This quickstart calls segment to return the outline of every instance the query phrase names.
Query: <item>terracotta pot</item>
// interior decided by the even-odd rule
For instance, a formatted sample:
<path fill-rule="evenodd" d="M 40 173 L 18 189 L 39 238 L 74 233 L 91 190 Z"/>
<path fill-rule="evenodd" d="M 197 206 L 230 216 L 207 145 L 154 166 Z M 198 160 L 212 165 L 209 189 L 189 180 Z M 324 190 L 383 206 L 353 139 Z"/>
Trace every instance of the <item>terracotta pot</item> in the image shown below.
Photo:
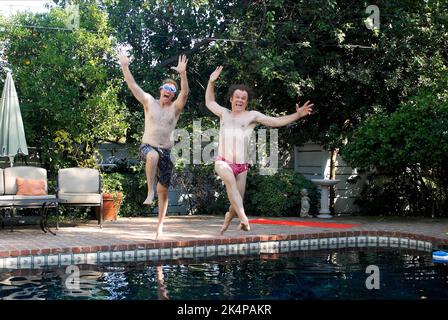
<path fill-rule="evenodd" d="M 122 198 L 122 193 L 111 194 L 107 193 L 102 193 L 103 199 L 103 221 L 113 221 L 117 220 L 117 214 L 119 210 L 121 204 Z M 97 207 L 95 209 L 97 220 L 99 216 L 100 209 L 101 208 Z"/>

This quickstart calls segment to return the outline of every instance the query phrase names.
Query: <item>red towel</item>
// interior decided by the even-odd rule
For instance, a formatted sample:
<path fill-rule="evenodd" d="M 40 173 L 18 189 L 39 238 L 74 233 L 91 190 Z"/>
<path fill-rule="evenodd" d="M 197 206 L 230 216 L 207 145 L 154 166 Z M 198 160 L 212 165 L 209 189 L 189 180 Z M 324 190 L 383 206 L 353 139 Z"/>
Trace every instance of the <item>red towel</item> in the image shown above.
<path fill-rule="evenodd" d="M 258 224 L 284 225 L 289 226 L 306 227 L 329 228 L 350 228 L 358 226 L 361 226 L 358 224 L 348 224 L 328 222 L 317 222 L 309 221 L 311 222 L 303 221 L 294 221 L 282 220 L 260 219 L 253 219 L 248 221 L 251 223 Z"/>

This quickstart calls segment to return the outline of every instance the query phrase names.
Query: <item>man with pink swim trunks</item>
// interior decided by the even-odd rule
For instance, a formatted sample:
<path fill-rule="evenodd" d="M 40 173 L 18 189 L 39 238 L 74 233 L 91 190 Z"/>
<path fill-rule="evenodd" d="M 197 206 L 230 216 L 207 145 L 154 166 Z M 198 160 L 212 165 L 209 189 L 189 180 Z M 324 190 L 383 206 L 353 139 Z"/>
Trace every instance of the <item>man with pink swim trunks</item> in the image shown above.
<path fill-rule="evenodd" d="M 247 111 L 246 109 L 251 97 L 251 92 L 250 88 L 244 85 L 232 85 L 229 89 L 229 98 L 231 110 L 220 106 L 215 100 L 214 83 L 218 78 L 223 68 L 221 65 L 211 74 L 209 80 L 206 91 L 205 100 L 208 109 L 220 118 L 220 127 L 219 136 L 218 155 L 215 160 L 215 171 L 224 183 L 230 203 L 229 211 L 225 215 L 224 223 L 220 233 L 223 234 L 228 228 L 232 219 L 236 216 L 241 220 L 238 229 L 246 231 L 250 230 L 249 221 L 245 213 L 243 203 L 248 167 L 248 148 L 251 135 L 256 125 L 261 124 L 270 127 L 281 127 L 289 124 L 312 113 L 313 104 L 308 101 L 301 107 L 296 103 L 296 112 L 292 114 L 284 116 L 276 117 L 267 116 L 257 111 Z"/>
<path fill-rule="evenodd" d="M 220 156 L 219 156 L 214 160 L 217 161 L 223 161 L 227 163 L 231 169 L 235 177 L 237 177 L 239 174 L 244 172 L 248 170 L 249 168 L 249 164 L 247 163 L 235 163 L 231 162 Z"/>

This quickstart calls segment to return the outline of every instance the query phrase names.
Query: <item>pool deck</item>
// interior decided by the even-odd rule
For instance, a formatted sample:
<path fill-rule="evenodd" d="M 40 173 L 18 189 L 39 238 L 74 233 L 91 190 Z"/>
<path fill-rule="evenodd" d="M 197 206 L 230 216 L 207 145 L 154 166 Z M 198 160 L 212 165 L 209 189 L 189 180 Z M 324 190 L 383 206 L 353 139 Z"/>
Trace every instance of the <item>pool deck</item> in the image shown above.
<path fill-rule="evenodd" d="M 353 216 L 335 217 L 331 219 L 304 218 L 268 218 L 271 219 L 313 222 L 329 222 L 358 224 L 354 227 L 337 229 L 333 228 L 305 227 L 251 223 L 251 231 L 247 232 L 237 230 L 238 222 L 234 220 L 225 234 L 221 237 L 220 230 L 224 217 L 216 216 L 168 216 L 165 221 L 164 234 L 158 241 L 154 239 L 157 221 L 157 217 L 133 218 L 121 218 L 116 221 L 105 222 L 101 230 L 94 221 L 74 226 L 63 226 L 56 230 L 56 236 L 43 233 L 38 226 L 16 227 L 12 233 L 7 227 L 0 231 L 0 258 L 66 254 L 75 254 L 146 249 L 177 248 L 216 245 L 223 245 L 247 243 L 275 242 L 326 238 L 331 245 L 330 239 L 356 237 L 365 237 L 365 241 L 379 241 L 381 237 L 390 239 L 405 239 L 431 243 L 433 247 L 443 247 L 448 246 L 448 219 L 381 217 L 357 217 Z M 392 240 L 388 240 L 387 246 L 395 246 Z M 357 246 L 362 246 L 362 239 L 358 240 Z"/>

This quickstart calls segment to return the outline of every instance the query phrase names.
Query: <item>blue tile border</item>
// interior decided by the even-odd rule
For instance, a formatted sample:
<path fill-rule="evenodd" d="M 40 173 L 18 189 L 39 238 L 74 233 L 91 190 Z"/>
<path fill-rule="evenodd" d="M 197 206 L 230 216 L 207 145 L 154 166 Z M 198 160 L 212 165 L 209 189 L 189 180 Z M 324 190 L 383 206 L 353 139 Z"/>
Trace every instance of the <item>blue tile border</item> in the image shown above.
<path fill-rule="evenodd" d="M 195 247 L 194 248 L 194 253 L 195 257 L 201 258 L 205 258 L 206 256 L 206 247 L 204 246 L 197 246 Z"/>
<path fill-rule="evenodd" d="M 249 245 L 246 243 L 242 243 L 238 244 L 238 253 L 241 255 L 248 255 L 249 253 Z"/>
<path fill-rule="evenodd" d="M 389 248 L 401 250 L 410 250 L 431 252 L 433 245 L 430 241 L 424 241 L 402 237 L 372 236 L 330 236 L 332 237 L 310 238 L 291 240 L 260 241 L 212 245 L 195 245 L 165 248 L 101 251 L 90 253 L 64 253 L 32 256 L 6 257 L 0 259 L 0 270 L 15 269 L 27 269 L 68 266 L 74 264 L 105 264 L 129 262 L 161 261 L 183 259 L 197 259 L 216 258 L 230 256 L 240 256 L 264 254 L 272 254 L 316 250 L 336 250 L 341 249 L 348 250 L 356 248 L 364 249 L 379 248 Z"/>

